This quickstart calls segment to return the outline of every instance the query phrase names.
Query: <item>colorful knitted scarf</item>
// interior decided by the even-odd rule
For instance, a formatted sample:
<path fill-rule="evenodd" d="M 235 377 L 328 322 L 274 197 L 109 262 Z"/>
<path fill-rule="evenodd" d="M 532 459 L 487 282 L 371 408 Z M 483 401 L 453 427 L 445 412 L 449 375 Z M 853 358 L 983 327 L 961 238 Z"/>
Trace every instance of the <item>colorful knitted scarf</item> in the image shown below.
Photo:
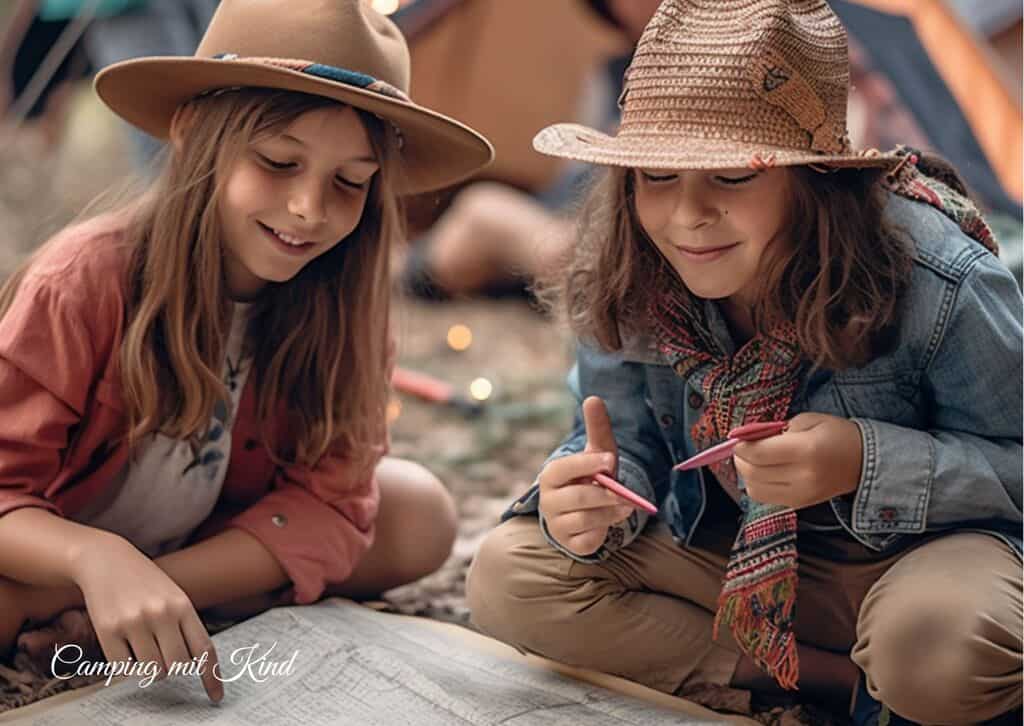
<path fill-rule="evenodd" d="M 698 452 L 725 439 L 729 430 L 742 424 L 787 419 L 803 361 L 793 324 L 783 322 L 764 335 L 755 336 L 731 356 L 720 347 L 709 328 L 702 305 L 689 294 L 675 274 L 651 306 L 651 319 L 659 348 L 683 379 L 695 378 L 704 394 L 705 410 L 690 432 Z M 714 623 L 715 638 L 721 623 L 729 625 L 740 648 L 785 688 L 797 688 L 799 668 L 794 630 L 798 562 L 797 545 L 797 514 L 793 509 L 756 502 L 741 492 L 742 523 L 728 563 Z M 909 149 L 899 149 L 905 159 L 887 176 L 886 187 L 896 194 L 931 204 L 953 219 L 964 232 L 994 253 L 998 252 L 992 233 L 973 204 L 945 183 L 918 168 L 918 154 Z M 710 467 L 723 486 L 737 491 L 737 474 L 731 458 Z"/>

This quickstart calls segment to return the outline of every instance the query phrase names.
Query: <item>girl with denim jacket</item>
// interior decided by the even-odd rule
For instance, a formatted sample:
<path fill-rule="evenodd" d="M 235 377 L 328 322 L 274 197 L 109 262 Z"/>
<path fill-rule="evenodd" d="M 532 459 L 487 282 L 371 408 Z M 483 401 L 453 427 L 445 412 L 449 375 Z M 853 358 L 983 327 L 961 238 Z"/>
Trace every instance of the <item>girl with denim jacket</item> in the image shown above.
<path fill-rule="evenodd" d="M 140 196 L 107 214 L 73 225 L 44 245 L 0 291 L 0 652 L 6 654 L 19 631 L 68 611 L 97 639 L 102 652 L 86 660 L 145 661 L 165 673 L 177 664 L 204 657 L 204 683 L 211 700 L 222 698 L 211 641 L 196 612 L 211 609 L 236 618 L 282 602 L 310 603 L 327 594 L 367 597 L 440 567 L 454 542 L 454 505 L 441 484 L 420 465 L 386 458 L 385 407 L 394 348 L 389 339 L 389 245 L 402 233 L 399 195 L 448 186 L 489 162 L 491 145 L 472 130 L 409 100 L 409 54 L 398 27 L 360 0 L 223 0 L 194 57 L 137 58 L 107 67 L 95 80 L 98 94 L 114 111 L 148 133 L 171 140 L 162 173 Z M 22 645 L 49 665 L 54 651 L 24 634 Z"/>
<path fill-rule="evenodd" d="M 580 403 L 574 431 L 549 459 L 532 489 L 517 501 L 477 554 L 467 585 L 473 619 L 483 630 L 524 649 L 691 697 L 730 686 L 768 696 L 792 688 L 872 724 L 888 709 L 892 720 L 971 724 L 1021 706 L 1021 295 L 997 257 L 995 240 L 947 163 L 904 149 L 887 154 L 852 150 L 846 134 L 847 61 L 845 32 L 825 2 L 665 0 L 647 27 L 626 76 L 620 129 L 614 138 L 574 124 L 548 127 L 533 142 L 544 153 L 608 166 L 580 213 L 578 242 L 555 291 L 581 344 L 569 384 Z M 696 471 L 672 471 L 673 465 L 723 440 L 740 424 L 787 420 L 783 434 L 737 445 L 732 457 Z M 652 517 L 594 482 L 599 473 L 612 476 L 660 508 Z"/>

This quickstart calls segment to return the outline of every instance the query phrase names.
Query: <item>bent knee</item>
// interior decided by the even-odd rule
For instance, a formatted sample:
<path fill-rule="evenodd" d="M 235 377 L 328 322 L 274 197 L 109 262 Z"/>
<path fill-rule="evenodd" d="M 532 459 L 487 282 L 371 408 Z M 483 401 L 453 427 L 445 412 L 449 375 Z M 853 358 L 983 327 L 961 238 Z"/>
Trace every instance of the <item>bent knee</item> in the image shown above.
<path fill-rule="evenodd" d="M 454 501 L 444 484 L 432 473 L 420 464 L 402 459 L 384 458 L 378 466 L 377 474 L 381 489 L 381 507 L 378 519 L 378 537 L 385 539 L 394 563 L 401 563 L 401 579 L 411 581 L 437 571 L 450 556 L 455 541 L 458 519 Z"/>
<path fill-rule="evenodd" d="M 509 521 L 499 526 L 488 535 L 478 549 L 467 576 L 466 595 L 472 622 L 483 631 L 506 642 L 529 645 L 535 633 L 566 622 L 573 585 L 568 573 L 573 562 L 557 551 L 542 537 L 536 518 L 523 516 Z"/>
<path fill-rule="evenodd" d="M 989 700 L 999 700 L 997 682 L 1012 674 L 1019 685 L 1021 659 L 1019 641 L 1015 647 L 993 631 L 994 621 L 981 613 L 969 594 L 959 598 L 954 591 L 938 597 L 924 593 L 889 604 L 872 618 L 870 627 L 864 629 L 854 652 L 854 659 L 865 670 L 879 700 L 905 718 L 924 723 L 958 723 L 979 720 L 969 715 L 984 711 Z M 992 717 L 1000 712 L 993 701 Z"/>

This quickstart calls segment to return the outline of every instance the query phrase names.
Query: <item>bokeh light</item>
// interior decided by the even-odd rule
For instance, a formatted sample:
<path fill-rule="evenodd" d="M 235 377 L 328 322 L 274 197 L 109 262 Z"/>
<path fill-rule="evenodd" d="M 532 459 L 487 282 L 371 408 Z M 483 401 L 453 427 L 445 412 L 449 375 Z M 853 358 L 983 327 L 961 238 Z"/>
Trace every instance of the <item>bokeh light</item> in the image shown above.
<path fill-rule="evenodd" d="M 457 351 L 463 351 L 467 349 L 471 346 L 473 339 L 473 335 L 471 329 L 467 326 L 460 324 L 452 326 L 448 331 L 447 336 L 447 342 L 450 347 Z"/>
<path fill-rule="evenodd" d="M 399 8 L 400 4 L 399 0 L 372 0 L 372 8 L 381 14 L 388 15 L 395 12 Z"/>
<path fill-rule="evenodd" d="M 485 401 L 493 394 L 493 385 L 487 378 L 477 378 L 471 382 L 469 388 L 471 396 L 478 401 Z"/>

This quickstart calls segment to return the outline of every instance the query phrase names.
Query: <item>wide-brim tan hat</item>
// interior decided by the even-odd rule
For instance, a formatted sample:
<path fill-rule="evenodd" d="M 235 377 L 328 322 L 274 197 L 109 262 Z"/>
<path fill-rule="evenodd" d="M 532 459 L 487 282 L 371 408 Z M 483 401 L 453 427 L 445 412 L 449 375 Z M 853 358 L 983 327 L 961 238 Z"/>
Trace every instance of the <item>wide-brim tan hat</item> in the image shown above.
<path fill-rule="evenodd" d="M 396 185 L 405 195 L 438 189 L 460 182 L 490 163 L 495 152 L 486 138 L 462 123 L 416 104 L 409 97 L 410 60 L 406 42 L 396 25 L 360 0 L 222 0 L 193 57 L 167 56 L 145 57 L 116 63 L 101 70 L 94 81 L 97 94 L 116 114 L 156 138 L 167 138 L 173 114 L 180 105 L 204 93 L 228 88 L 257 87 L 294 91 L 326 97 L 372 113 L 392 123 L 400 131 L 404 178 Z"/>
<path fill-rule="evenodd" d="M 900 162 L 898 155 L 851 148 L 846 125 L 849 66 L 846 32 L 835 15 L 823 0 L 664 0 L 646 28 L 627 71 L 620 106 L 622 113 L 620 127 L 614 136 L 579 124 L 558 124 L 545 128 L 533 139 L 534 149 L 549 155 L 605 165 L 659 169 L 715 169 L 807 165 L 827 167 L 888 167 Z"/>

